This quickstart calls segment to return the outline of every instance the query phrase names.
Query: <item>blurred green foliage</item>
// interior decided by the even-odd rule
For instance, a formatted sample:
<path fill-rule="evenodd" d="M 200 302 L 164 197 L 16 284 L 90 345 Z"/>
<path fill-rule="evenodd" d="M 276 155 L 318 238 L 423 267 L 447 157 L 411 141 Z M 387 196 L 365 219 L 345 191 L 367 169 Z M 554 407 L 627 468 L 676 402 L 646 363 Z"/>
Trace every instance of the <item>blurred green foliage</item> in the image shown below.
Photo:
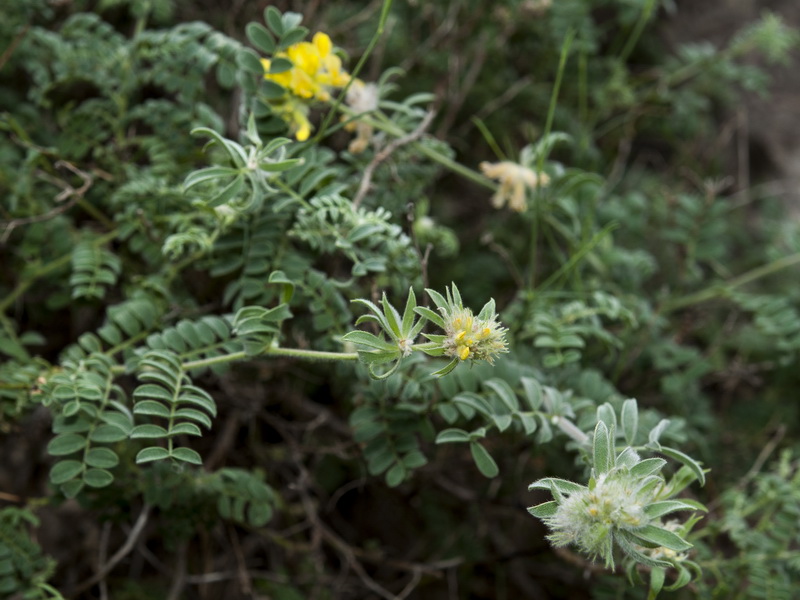
<path fill-rule="evenodd" d="M 705 42 L 667 50 L 657 33 L 662 21 L 682 15 L 671 0 L 485 0 L 230 4 L 169 0 L 7 0 L 0 26 L 0 441 L 9 460 L 0 473 L 0 593 L 19 598 L 106 597 L 443 598 L 641 598 L 643 585 L 672 597 L 790 597 L 798 571 L 797 368 L 800 339 L 800 297 L 787 270 L 800 263 L 800 229 L 785 206 L 730 179 L 737 156 L 726 150 L 720 123 L 746 92 L 768 90 L 768 64 L 787 61 L 799 37 L 769 12 L 718 48 Z M 594 490 L 605 476 L 630 483 L 647 501 L 647 524 L 615 521 L 613 533 L 594 544 L 565 533 L 555 507 Z M 308 98 L 296 93 L 308 73 L 323 81 L 340 59 L 354 80 Z M 500 331 L 510 351 L 487 365 L 479 343 Z M 543 525 L 524 511 L 531 510 L 562 534 L 552 549 Z M 694 508 L 697 514 L 673 525 L 660 516 Z M 620 569 L 610 573 L 589 560 L 594 554 Z M 297 126 L 308 119 L 308 141 Z"/>

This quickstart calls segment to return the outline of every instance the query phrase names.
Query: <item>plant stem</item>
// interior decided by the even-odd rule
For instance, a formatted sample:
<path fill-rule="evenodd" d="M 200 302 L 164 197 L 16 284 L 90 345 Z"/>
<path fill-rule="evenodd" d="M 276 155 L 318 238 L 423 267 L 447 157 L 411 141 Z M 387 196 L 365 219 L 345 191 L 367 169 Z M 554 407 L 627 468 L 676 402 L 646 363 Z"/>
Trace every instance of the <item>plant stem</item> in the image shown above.
<path fill-rule="evenodd" d="M 30 277 L 19 282 L 15 288 L 4 298 L 0 302 L 0 313 L 4 312 L 37 280 L 65 266 L 71 261 L 72 253 L 70 252 L 50 262 L 35 269 Z M 118 230 L 114 230 L 96 239 L 93 243 L 98 246 L 102 245 L 114 239 L 118 234 Z"/>
<path fill-rule="evenodd" d="M 302 359 L 312 361 L 353 361 L 358 360 L 358 354 L 354 353 L 322 351 L 277 347 L 267 347 L 261 354 L 249 355 L 244 351 L 235 352 L 219 356 L 183 362 L 181 366 L 183 371 L 190 371 L 196 369 L 265 356 L 281 356 Z M 116 375 L 123 375 L 126 371 L 124 365 L 112 366 L 112 373 Z"/>
<path fill-rule="evenodd" d="M 564 433 L 581 445 L 587 445 L 589 441 L 589 436 L 568 419 L 564 417 L 557 417 L 556 426 Z"/>
<path fill-rule="evenodd" d="M 297 358 L 314 361 L 320 360 L 327 361 L 354 361 L 358 360 L 358 353 L 354 352 L 350 353 L 308 350 L 291 348 L 271 347 L 266 350 L 265 354 L 275 356 L 281 356 Z"/>
<path fill-rule="evenodd" d="M 115 225 L 114 222 L 84 198 L 82 197 L 77 200 L 77 204 L 86 212 L 93 217 L 103 225 L 109 229 L 113 229 Z"/>
<path fill-rule="evenodd" d="M 476 183 L 495 192 L 498 186 L 491 180 L 480 173 L 455 161 L 436 150 L 419 142 L 414 142 L 414 147 L 427 157 L 448 169 Z M 390 119 L 381 113 L 374 113 L 375 118 L 361 117 L 358 118 L 395 137 L 402 137 L 408 135 L 408 132 L 394 124 Z M 355 116 L 355 114 L 343 107 L 342 110 L 349 116 Z"/>
<path fill-rule="evenodd" d="M 540 140 L 546 140 L 551 132 L 560 88 L 570 49 L 575 33 L 571 28 L 567 33 L 562 45 L 558 68 L 552 92 L 544 129 Z M 536 266 L 538 259 L 539 208 L 539 202 L 534 202 L 529 242 L 530 246 L 526 283 L 526 288 L 531 292 L 535 286 Z M 546 157 L 544 150 L 538 155 L 537 173 L 542 174 Z"/>
<path fill-rule="evenodd" d="M 639 18 L 619 57 L 622 62 L 626 61 L 633 50 L 641 35 L 646 25 L 649 20 L 655 5 L 655 0 L 649 0 L 643 8 Z"/>
<path fill-rule="evenodd" d="M 322 360 L 331 361 L 352 361 L 358 359 L 358 353 L 353 353 L 333 352 L 277 347 L 267 347 L 260 356 L 268 355 L 271 356 L 280 356 L 296 358 L 314 361 Z M 225 355 L 186 362 L 182 364 L 182 369 L 185 371 L 251 358 L 255 358 L 242 351 Z"/>
<path fill-rule="evenodd" d="M 569 258 L 560 268 L 546 279 L 539 287 L 539 291 L 545 290 L 556 281 L 578 265 L 587 255 L 593 249 L 609 234 L 618 227 L 618 223 L 611 223 L 605 227 L 584 244 L 576 251 Z"/>
<path fill-rule="evenodd" d="M 303 359 L 313 361 L 323 360 L 330 361 L 352 361 L 358 359 L 358 353 L 353 353 L 333 352 L 276 347 L 267 347 L 260 356 L 268 355 L 271 356 L 282 356 Z M 225 355 L 185 362 L 181 365 L 184 371 L 242 360 L 256 357 L 249 355 L 245 351 L 241 351 Z"/>
<path fill-rule="evenodd" d="M 563 77 L 570 48 L 575 35 L 575 31 L 570 29 L 565 36 L 562 46 L 556 78 L 552 92 L 544 130 L 541 139 L 543 140 L 547 138 L 551 132 L 560 88 Z M 542 172 L 544 163 L 546 157 L 543 151 L 538 158 L 538 172 Z"/>
<path fill-rule="evenodd" d="M 665 302 L 660 308 L 660 313 L 665 314 L 691 305 L 697 304 L 723 296 L 736 288 L 789 267 L 800 263 L 800 252 L 798 252 L 753 269 L 726 282 L 716 283 L 698 292 L 670 301 Z"/>
<path fill-rule="evenodd" d="M 323 137 L 330 123 L 346 96 L 348 90 L 357 77 L 384 32 L 392 2 L 392 0 L 384 0 L 382 7 L 378 25 L 376 31 L 358 62 L 352 71 L 350 79 L 336 99 L 333 105 L 326 115 L 317 133 L 311 141 L 311 143 L 316 143 Z"/>

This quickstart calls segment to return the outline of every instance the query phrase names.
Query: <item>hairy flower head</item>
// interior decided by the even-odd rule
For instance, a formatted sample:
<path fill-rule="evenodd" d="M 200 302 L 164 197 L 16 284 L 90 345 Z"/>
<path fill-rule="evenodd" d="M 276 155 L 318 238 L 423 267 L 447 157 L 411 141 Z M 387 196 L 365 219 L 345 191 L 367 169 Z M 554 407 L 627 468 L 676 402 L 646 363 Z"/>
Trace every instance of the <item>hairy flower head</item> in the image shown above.
<path fill-rule="evenodd" d="M 528 167 L 511 161 L 503 161 L 496 163 L 483 162 L 479 165 L 482 172 L 488 177 L 499 181 L 499 188 L 492 198 L 492 205 L 498 209 L 508 204 L 509 208 L 517 212 L 522 212 L 527 208 L 526 195 L 526 189 L 532 189 L 549 184 L 549 176 L 544 173 L 537 173 Z"/>
<path fill-rule="evenodd" d="M 651 520 L 645 512 L 645 508 L 653 499 L 653 486 L 643 487 L 624 470 L 616 470 L 599 476 L 593 489 L 582 486 L 561 501 L 553 515 L 545 518 L 545 523 L 552 531 L 547 537 L 555 546 L 578 545 L 581 550 L 593 558 L 603 558 L 607 564 L 612 562 L 611 550 L 614 533 L 620 530 L 634 531 L 650 524 Z"/>
<path fill-rule="evenodd" d="M 501 326 L 494 309 L 494 301 L 490 300 L 476 317 L 470 309 L 463 306 L 457 290 L 454 285 L 452 291 L 448 289 L 448 296 L 447 301 L 438 307 L 442 317 L 445 334 L 442 338 L 442 345 L 445 355 L 462 360 L 485 360 L 492 364 L 496 355 L 508 351 L 505 337 L 507 329 Z"/>
<path fill-rule="evenodd" d="M 457 357 L 461 360 L 485 360 L 492 364 L 496 354 L 507 352 L 505 337 L 506 329 L 500 326 L 494 318 L 488 319 L 475 318 L 469 308 L 459 308 L 445 319 L 445 355 L 453 357 Z"/>

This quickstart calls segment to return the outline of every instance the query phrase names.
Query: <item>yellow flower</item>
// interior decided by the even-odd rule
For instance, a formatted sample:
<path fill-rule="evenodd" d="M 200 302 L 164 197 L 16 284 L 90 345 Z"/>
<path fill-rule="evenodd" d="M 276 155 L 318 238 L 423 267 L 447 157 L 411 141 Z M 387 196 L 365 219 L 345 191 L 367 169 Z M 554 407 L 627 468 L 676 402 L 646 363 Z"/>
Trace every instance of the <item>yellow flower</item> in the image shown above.
<path fill-rule="evenodd" d="M 327 33 L 318 32 L 313 37 L 311 42 L 299 42 L 288 47 L 285 52 L 278 52 L 273 58 L 287 58 L 292 64 L 291 69 L 278 73 L 268 73 L 273 61 L 265 58 L 260 60 L 265 71 L 264 78 L 278 84 L 288 92 L 283 97 L 270 103 L 275 113 L 288 123 L 292 132 L 298 141 L 304 141 L 309 138 L 312 127 L 308 118 L 309 106 L 314 100 L 325 102 L 330 101 L 330 89 L 344 87 L 350 80 L 350 75 L 342 69 L 341 59 L 333 52 L 333 45 Z"/>
<path fill-rule="evenodd" d="M 304 99 L 316 99 L 324 102 L 330 100 L 329 88 L 342 87 L 348 83 L 350 78 L 349 74 L 342 69 L 341 59 L 333 51 L 333 46 L 328 34 L 317 32 L 310 42 L 300 42 L 291 46 L 284 52 L 276 53 L 275 58 L 288 58 L 293 64 L 292 69 L 279 73 L 268 73 L 271 63 L 270 59 L 261 59 L 265 72 L 264 78 L 275 82 L 285 88 L 292 94 Z"/>
<path fill-rule="evenodd" d="M 531 189 L 549 184 L 549 178 L 547 174 L 543 173 L 538 174 L 528 167 L 509 161 L 503 161 L 496 163 L 480 162 L 480 169 L 487 177 L 498 180 L 500 184 L 498 191 L 492 196 L 492 205 L 496 208 L 502 208 L 507 202 L 510 209 L 521 213 L 527 208 L 526 197 L 526 187 Z"/>
<path fill-rule="evenodd" d="M 310 108 L 297 99 L 290 99 L 281 103 L 272 105 L 273 111 L 285 121 L 289 125 L 290 131 L 298 141 L 305 141 L 310 137 L 311 125 L 307 115 Z"/>

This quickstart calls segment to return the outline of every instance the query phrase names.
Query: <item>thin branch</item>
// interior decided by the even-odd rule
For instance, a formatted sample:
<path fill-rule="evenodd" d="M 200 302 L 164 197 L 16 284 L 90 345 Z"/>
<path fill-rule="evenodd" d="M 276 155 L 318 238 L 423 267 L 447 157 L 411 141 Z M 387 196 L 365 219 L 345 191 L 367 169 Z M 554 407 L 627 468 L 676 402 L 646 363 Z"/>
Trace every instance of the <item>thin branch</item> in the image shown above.
<path fill-rule="evenodd" d="M 437 137 L 442 138 L 446 137 L 465 101 L 472 90 L 485 63 L 489 47 L 489 37 L 484 31 L 475 45 L 476 50 L 473 57 L 468 61 L 470 66 L 459 85 L 450 86 L 451 89 L 456 89 L 455 93 L 450 94 L 446 100 L 447 110 L 443 116 L 436 132 Z M 494 44 L 502 44 L 503 40 L 495 40 Z M 455 52 L 452 56 L 454 59 L 459 55 Z"/>
<path fill-rule="evenodd" d="M 736 484 L 735 489 L 742 492 L 747 486 L 761 471 L 765 463 L 772 454 L 783 439 L 787 430 L 785 425 L 780 425 L 771 438 L 762 449 L 751 467 L 748 471 Z M 722 496 L 719 496 L 708 504 L 709 511 L 713 511 L 722 504 Z"/>
<path fill-rule="evenodd" d="M 248 571 L 244 554 L 236 532 L 234 528 L 229 526 L 228 533 L 236 562 L 237 568 L 237 578 L 240 588 L 241 593 L 251 597 L 253 593 L 252 584 Z"/>
<path fill-rule="evenodd" d="M 112 525 L 110 521 L 103 524 L 98 553 L 98 568 L 107 563 L 108 547 Z M 99 582 L 101 600 L 108 600 L 108 587 L 105 578 Z"/>
<path fill-rule="evenodd" d="M 475 117 L 482 120 L 486 119 L 490 115 L 510 102 L 525 88 L 531 84 L 534 79 L 527 75 L 522 77 L 509 86 L 502 94 L 486 103 L 475 115 Z M 471 122 L 465 122 L 464 127 L 468 127 Z"/>
<path fill-rule="evenodd" d="M 396 596 L 396 600 L 403 600 L 409 596 L 417 587 L 421 579 L 421 571 L 418 567 L 412 570 L 412 578 L 402 591 Z"/>
<path fill-rule="evenodd" d="M 75 188 L 64 180 L 50 175 L 46 172 L 37 170 L 36 174 L 39 178 L 60 188 L 61 192 L 54 197 L 54 201 L 60 205 L 43 214 L 24 218 L 13 219 L 5 223 L 5 230 L 0 238 L 0 245 L 5 245 L 15 228 L 24 225 L 46 221 L 68 210 L 82 199 L 94 181 L 91 175 L 79 169 L 67 161 L 60 160 L 55 163 L 56 168 L 65 167 L 81 178 L 83 182 L 79 188 Z M 63 203 L 69 198 L 69 202 Z"/>
<path fill-rule="evenodd" d="M 0 70 L 2 70 L 4 66 L 30 29 L 30 25 L 26 24 L 18 33 L 0 57 Z"/>
<path fill-rule="evenodd" d="M 177 553 L 177 563 L 174 572 L 174 577 L 166 600 L 179 600 L 187 583 L 187 570 L 186 566 L 187 560 L 187 543 L 185 542 L 179 546 Z"/>
<path fill-rule="evenodd" d="M 297 442 L 282 425 L 279 420 L 270 416 L 265 418 L 282 436 L 287 442 L 291 459 L 299 473 L 295 488 L 298 492 L 304 510 L 309 521 L 313 524 L 314 530 L 312 537 L 316 549 L 320 540 L 325 540 L 341 554 L 350 568 L 355 572 L 364 585 L 378 595 L 386 600 L 395 600 L 396 596 L 381 586 L 370 577 L 356 557 L 352 547 L 343 540 L 326 525 L 319 516 L 316 504 L 309 493 L 311 477 L 303 462 L 301 452 Z M 317 566 L 321 566 L 316 560 Z"/>
<path fill-rule="evenodd" d="M 95 575 L 76 586 L 72 596 L 77 596 L 97 583 L 105 578 L 121 560 L 125 558 L 135 547 L 139 536 L 147 523 L 151 507 L 148 503 L 142 507 L 140 514 L 131 530 L 125 543 L 112 557 L 105 565 L 101 567 Z"/>
<path fill-rule="evenodd" d="M 368 192 L 375 169 L 395 151 L 401 147 L 417 140 L 421 137 L 429 126 L 435 115 L 435 111 L 428 111 L 416 129 L 410 133 L 394 140 L 374 156 L 371 162 L 365 169 L 364 174 L 353 202 L 354 207 L 360 206 L 359 205 Z"/>

